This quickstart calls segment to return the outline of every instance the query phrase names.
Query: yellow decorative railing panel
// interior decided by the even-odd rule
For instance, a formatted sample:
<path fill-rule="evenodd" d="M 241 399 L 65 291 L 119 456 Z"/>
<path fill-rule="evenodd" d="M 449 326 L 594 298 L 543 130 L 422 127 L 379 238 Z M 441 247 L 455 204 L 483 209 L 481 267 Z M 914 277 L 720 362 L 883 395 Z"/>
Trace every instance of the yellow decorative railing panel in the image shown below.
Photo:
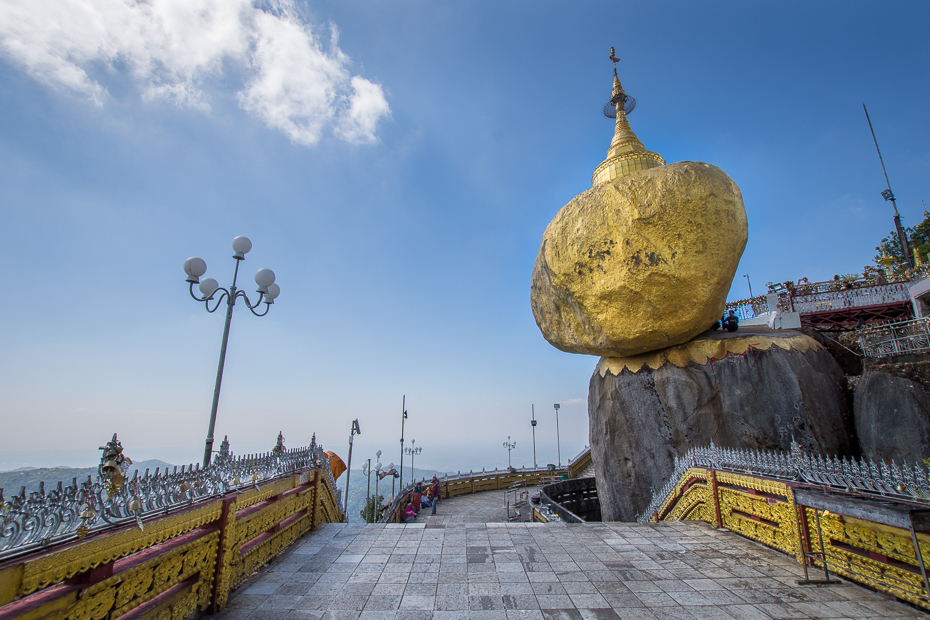
<path fill-rule="evenodd" d="M 196 610 L 217 610 L 224 607 L 230 591 L 260 567 L 322 522 L 341 522 L 345 520 L 330 479 L 317 468 L 265 482 L 260 487 L 229 494 L 163 517 L 150 519 L 137 526 L 128 526 L 95 534 L 92 538 L 31 554 L 0 564 L 0 619 L 110 620 L 120 617 L 165 620 L 181 620 Z"/>
<path fill-rule="evenodd" d="M 652 514 L 652 520 L 701 520 L 729 530 L 795 557 L 813 567 L 824 567 L 821 554 L 825 552 L 829 571 L 895 596 L 930 610 L 930 597 L 921 570 L 922 558 L 930 558 L 930 535 L 895 526 L 863 519 L 805 506 L 796 502 L 795 497 L 809 497 L 811 486 L 752 474 L 692 467 L 680 477 Z M 866 513 L 868 502 L 875 503 L 874 499 L 860 497 L 854 492 L 847 492 L 837 506 L 862 504 Z M 917 504 L 887 500 L 901 514 L 927 512 Z M 919 544 L 920 555 L 915 548 L 913 540 Z M 874 511 L 869 517 L 881 520 Z"/>

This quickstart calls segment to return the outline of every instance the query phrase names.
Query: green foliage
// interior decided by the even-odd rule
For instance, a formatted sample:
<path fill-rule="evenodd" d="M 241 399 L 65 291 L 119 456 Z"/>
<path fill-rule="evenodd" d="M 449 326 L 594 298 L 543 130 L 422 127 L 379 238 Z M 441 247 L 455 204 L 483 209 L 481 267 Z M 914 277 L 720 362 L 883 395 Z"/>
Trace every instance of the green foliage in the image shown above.
<path fill-rule="evenodd" d="M 905 233 L 912 250 L 916 247 L 921 257 L 926 258 L 930 250 L 930 215 L 925 210 L 925 216 L 922 222 L 912 227 L 904 227 Z M 899 245 L 896 231 L 892 231 L 889 235 L 882 239 L 879 246 L 875 248 L 877 252 L 875 259 L 876 264 L 880 265 L 879 261 L 883 252 L 894 260 L 892 271 L 898 272 L 907 269 L 908 265 Z"/>
<path fill-rule="evenodd" d="M 368 523 L 373 523 L 379 521 L 381 517 L 380 507 L 384 500 L 382 495 L 369 497 L 365 507 L 360 511 L 360 515 L 363 520 Z"/>

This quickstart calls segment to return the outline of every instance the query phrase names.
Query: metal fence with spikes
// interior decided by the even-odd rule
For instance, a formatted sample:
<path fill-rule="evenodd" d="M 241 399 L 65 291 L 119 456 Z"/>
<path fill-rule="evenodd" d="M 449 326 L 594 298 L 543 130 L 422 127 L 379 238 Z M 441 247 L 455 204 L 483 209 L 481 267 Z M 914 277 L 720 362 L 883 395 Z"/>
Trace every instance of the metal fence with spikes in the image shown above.
<path fill-rule="evenodd" d="M 857 332 L 858 340 L 864 355 L 870 358 L 892 357 L 902 355 L 926 354 L 930 349 L 930 316 L 915 319 L 883 324 L 861 328 Z"/>
<path fill-rule="evenodd" d="M 117 489 L 100 475 L 81 481 L 75 478 L 67 485 L 62 482 L 48 492 L 43 483 L 38 491 L 27 493 L 24 486 L 18 494 L 6 497 L 0 488 L 0 560 L 129 523 L 136 523 L 142 528 L 143 519 L 221 496 L 233 490 L 259 487 L 264 481 L 311 467 L 318 466 L 327 473 L 331 488 L 336 489 L 328 457 L 315 441 L 310 446 L 288 450 L 238 456 L 222 451 L 208 467 L 190 465 L 140 474 L 138 470 Z"/>
<path fill-rule="evenodd" d="M 923 502 L 930 501 L 930 471 L 923 463 L 914 465 L 878 462 L 866 459 L 859 460 L 832 456 L 811 455 L 804 452 L 800 445 L 793 441 L 789 452 L 722 448 L 711 443 L 710 447 L 692 448 L 683 456 L 676 458 L 674 469 L 666 484 L 654 494 L 648 508 L 636 518 L 641 522 L 649 522 L 674 491 L 681 477 L 693 466 L 759 476 L 792 482 L 799 482 L 872 496 Z"/>

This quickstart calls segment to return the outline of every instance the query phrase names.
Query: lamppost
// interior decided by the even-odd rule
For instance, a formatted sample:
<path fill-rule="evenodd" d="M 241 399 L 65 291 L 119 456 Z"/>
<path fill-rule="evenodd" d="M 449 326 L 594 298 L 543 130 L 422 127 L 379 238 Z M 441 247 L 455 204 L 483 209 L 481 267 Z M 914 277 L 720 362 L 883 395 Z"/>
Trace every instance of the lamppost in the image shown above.
<path fill-rule="evenodd" d="M 559 431 L 558 414 L 560 407 L 560 403 L 555 403 L 554 406 L 556 416 L 557 436 L 557 445 L 558 465 L 559 469 L 561 467 L 560 452 L 560 438 Z"/>
<path fill-rule="evenodd" d="M 414 457 L 422 452 L 422 447 L 415 447 L 415 440 L 411 440 L 411 446 L 405 449 L 404 452 L 411 457 L 411 480 L 415 480 Z"/>
<path fill-rule="evenodd" d="M 380 475 L 382 468 L 382 464 L 378 461 L 375 466 L 376 478 L 375 506 L 372 512 L 373 516 L 373 522 L 379 520 L 377 519 L 381 501 L 380 503 L 379 487 Z M 378 452 L 379 459 L 380 457 L 380 449 Z"/>
<path fill-rule="evenodd" d="M 215 424 L 233 308 L 237 299 L 241 296 L 249 310 L 256 316 L 263 316 L 267 314 L 276 297 L 280 294 L 280 288 L 275 282 L 275 275 L 272 270 L 265 268 L 259 269 L 254 276 L 259 297 L 254 306 L 249 300 L 245 292 L 236 288 L 239 266 L 252 246 L 251 242 L 246 236 L 239 236 L 233 239 L 232 245 L 234 252 L 233 257 L 236 261 L 233 281 L 228 290 L 219 286 L 214 278 L 206 278 L 201 281 L 200 277 L 206 272 L 207 266 L 204 260 L 198 257 L 188 258 L 184 263 L 184 270 L 188 277 L 186 281 L 190 283 L 190 294 L 196 301 L 203 302 L 208 312 L 214 313 L 226 297 L 227 309 L 210 419 L 204 454 L 204 467 L 209 466 L 211 459 Z M 218 290 L 222 292 L 214 307 L 210 308 L 209 304 Z M 203 297 L 195 296 L 193 286 L 198 283 Z M 267 305 L 264 312 L 259 313 L 254 310 L 263 302 Z"/>
<path fill-rule="evenodd" d="M 535 433 L 535 429 L 537 422 L 535 419 L 534 405 L 531 405 L 531 422 L 533 441 L 534 469 L 538 469 L 536 454 Z"/>
<path fill-rule="evenodd" d="M 395 487 L 397 476 L 398 478 L 394 463 L 390 462 L 387 466 L 385 476 L 389 471 L 392 476 L 392 491 L 391 500 L 393 501 L 396 490 Z"/>
<path fill-rule="evenodd" d="M 366 501 L 365 505 L 366 509 L 370 501 L 370 482 L 371 464 L 371 460 L 372 459 L 368 458 L 366 463 L 367 464 L 363 465 L 362 472 L 367 478 L 367 482 Z"/>
<path fill-rule="evenodd" d="M 744 274 L 745 275 L 743 276 L 747 278 L 748 288 L 749 286 L 750 298 L 752 298 L 753 297 L 751 285 L 751 282 L 748 274 Z"/>
<path fill-rule="evenodd" d="M 360 429 L 358 419 L 353 421 L 349 440 L 349 445 L 348 462 L 346 474 L 347 475 L 345 489 L 344 506 L 348 507 L 349 491 L 349 485 L 351 470 L 351 466 L 353 442 L 354 435 L 360 434 Z M 347 511 L 347 523 L 349 517 Z"/>
<path fill-rule="evenodd" d="M 503 447 L 507 448 L 508 452 L 508 468 L 512 470 L 511 459 L 511 451 L 515 448 L 516 442 L 510 442 L 510 436 L 508 436 L 507 441 L 503 442 Z"/>

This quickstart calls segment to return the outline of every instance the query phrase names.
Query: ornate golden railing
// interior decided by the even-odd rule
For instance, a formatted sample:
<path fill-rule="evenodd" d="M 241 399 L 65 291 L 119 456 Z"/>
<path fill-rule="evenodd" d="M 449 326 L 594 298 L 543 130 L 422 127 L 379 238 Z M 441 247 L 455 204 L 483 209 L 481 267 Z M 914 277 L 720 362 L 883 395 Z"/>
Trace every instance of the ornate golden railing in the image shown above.
<path fill-rule="evenodd" d="M 804 498 L 814 490 L 821 494 L 820 487 L 744 474 L 697 467 L 692 467 L 681 476 L 672 491 L 652 514 L 652 521 L 675 520 L 699 520 L 727 529 L 793 556 L 801 563 L 822 568 L 824 556 L 830 571 L 930 610 L 930 600 L 923 576 L 923 558 L 930 558 L 930 536 L 919 531 L 913 516 L 907 528 L 881 524 L 881 509 L 916 515 L 927 513 L 926 506 L 919 503 L 870 497 L 861 494 L 832 492 L 839 507 L 831 510 L 816 509 L 803 504 Z"/>
<path fill-rule="evenodd" d="M 460 476 L 443 478 L 440 482 L 442 498 L 446 499 L 458 496 L 487 491 L 508 489 L 515 484 L 524 484 L 528 486 L 534 486 L 561 476 L 569 476 L 571 465 L 567 468 L 555 469 L 525 469 L 505 470 L 489 472 L 473 472 Z M 385 512 L 384 522 L 397 523 L 402 521 L 403 509 L 412 498 L 413 488 L 412 483 L 400 492 L 395 500 Z"/>
<path fill-rule="evenodd" d="M 318 467 L 273 479 L 242 492 L 234 491 L 216 499 L 145 520 L 141 529 L 134 524 L 107 530 L 82 540 L 52 546 L 0 564 L 0 620 L 54 618 L 63 620 L 146 619 L 168 620 L 181 619 L 197 609 L 213 612 L 224 607 L 229 593 L 257 569 L 321 523 L 345 521 L 329 477 Z"/>

